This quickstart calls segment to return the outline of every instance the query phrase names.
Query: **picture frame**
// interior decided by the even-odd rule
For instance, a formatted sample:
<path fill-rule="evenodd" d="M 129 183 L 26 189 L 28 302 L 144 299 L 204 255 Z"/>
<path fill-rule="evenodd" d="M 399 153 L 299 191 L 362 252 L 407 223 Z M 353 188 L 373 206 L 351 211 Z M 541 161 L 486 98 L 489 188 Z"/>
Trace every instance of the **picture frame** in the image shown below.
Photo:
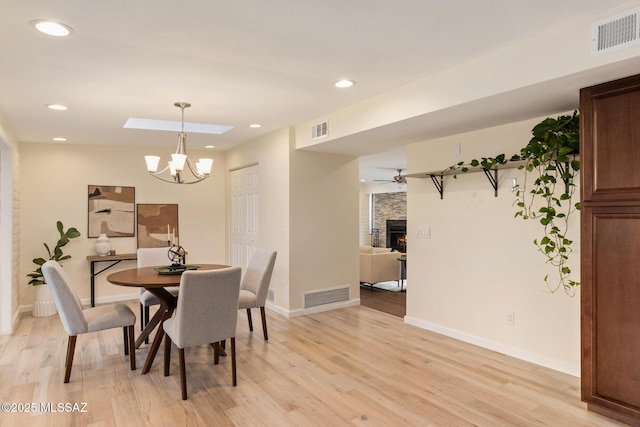
<path fill-rule="evenodd" d="M 138 248 L 168 247 L 174 244 L 179 245 L 178 204 L 137 204 L 137 242 Z"/>
<path fill-rule="evenodd" d="M 98 238 L 100 234 L 104 234 L 108 237 L 131 237 L 135 236 L 135 187 L 121 186 L 95 185 L 88 185 L 88 229 L 87 236 L 90 238 Z"/>

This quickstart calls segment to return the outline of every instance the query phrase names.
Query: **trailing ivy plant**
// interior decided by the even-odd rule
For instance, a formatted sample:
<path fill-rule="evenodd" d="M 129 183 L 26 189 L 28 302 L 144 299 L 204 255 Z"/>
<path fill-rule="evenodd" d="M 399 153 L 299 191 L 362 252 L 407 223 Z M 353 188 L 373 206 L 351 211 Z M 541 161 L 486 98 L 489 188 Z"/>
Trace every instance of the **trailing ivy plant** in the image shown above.
<path fill-rule="evenodd" d="M 552 293 L 561 288 L 568 294 L 573 296 L 581 282 L 571 279 L 571 269 L 567 264 L 572 251 L 573 241 L 566 237 L 570 215 L 580 209 L 580 203 L 572 201 L 576 188 L 576 182 L 580 170 L 579 149 L 579 114 L 577 110 L 571 115 L 565 115 L 555 118 L 546 118 L 532 129 L 533 136 L 529 142 L 519 153 L 507 159 L 504 154 L 458 163 L 448 168 L 446 172 L 468 172 L 471 167 L 481 167 L 488 171 L 495 167 L 512 162 L 520 162 L 518 169 L 525 171 L 523 183 L 516 187 L 516 198 L 514 205 L 519 209 L 514 215 L 525 220 L 536 219 L 543 226 L 542 237 L 534 239 L 533 243 L 545 257 L 547 262 L 556 268 L 558 275 L 557 282 L 551 283 L 548 275 L 543 278 Z"/>

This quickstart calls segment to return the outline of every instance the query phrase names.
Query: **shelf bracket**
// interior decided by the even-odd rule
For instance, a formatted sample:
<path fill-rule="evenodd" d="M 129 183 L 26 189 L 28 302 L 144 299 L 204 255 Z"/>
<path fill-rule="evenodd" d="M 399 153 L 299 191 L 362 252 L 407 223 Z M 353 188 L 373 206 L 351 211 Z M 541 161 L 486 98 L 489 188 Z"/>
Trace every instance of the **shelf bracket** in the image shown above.
<path fill-rule="evenodd" d="M 494 196 L 497 197 L 498 195 L 498 169 L 493 169 L 494 174 L 492 176 L 491 171 L 483 168 L 482 170 L 492 186 L 494 190 Z"/>
<path fill-rule="evenodd" d="M 443 199 L 444 188 L 443 183 L 443 175 L 437 175 L 431 174 L 430 177 L 440 195 L 440 198 Z M 439 176 L 439 180 L 438 182 L 438 178 Z"/>

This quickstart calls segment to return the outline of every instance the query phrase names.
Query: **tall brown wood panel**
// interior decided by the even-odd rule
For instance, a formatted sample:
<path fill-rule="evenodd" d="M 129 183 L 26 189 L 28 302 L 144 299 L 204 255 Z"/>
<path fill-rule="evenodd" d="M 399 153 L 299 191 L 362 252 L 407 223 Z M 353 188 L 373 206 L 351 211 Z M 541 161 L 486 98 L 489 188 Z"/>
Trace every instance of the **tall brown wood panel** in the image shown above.
<path fill-rule="evenodd" d="M 640 75 L 582 89 L 580 94 L 582 179 L 581 186 L 581 294 L 582 398 L 591 410 L 635 426 L 640 426 Z"/>

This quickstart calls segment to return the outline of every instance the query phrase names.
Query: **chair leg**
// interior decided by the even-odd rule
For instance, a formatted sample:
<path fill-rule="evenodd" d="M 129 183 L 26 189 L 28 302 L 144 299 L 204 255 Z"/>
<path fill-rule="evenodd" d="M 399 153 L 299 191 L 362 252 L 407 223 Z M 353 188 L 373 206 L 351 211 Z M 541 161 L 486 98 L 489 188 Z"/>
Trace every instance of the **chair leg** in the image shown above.
<path fill-rule="evenodd" d="M 171 345 L 171 340 L 167 334 L 165 334 L 164 338 L 165 342 L 164 355 L 164 376 L 169 376 L 170 374 L 170 367 Z"/>
<path fill-rule="evenodd" d="M 179 356 L 180 372 L 181 382 L 182 400 L 187 400 L 187 392 L 186 379 L 185 364 L 185 360 L 184 349 L 180 348 L 179 349 Z"/>
<path fill-rule="evenodd" d="M 150 316 L 150 307 L 148 306 L 147 305 L 144 309 L 144 327 L 146 327 L 149 322 Z M 148 335 L 147 338 L 145 340 L 145 344 L 149 344 L 149 340 Z"/>
<path fill-rule="evenodd" d="M 213 342 L 214 356 L 214 365 L 220 364 L 219 363 L 220 349 L 220 344 L 219 342 L 215 342 L 214 344 Z"/>
<path fill-rule="evenodd" d="M 124 353 L 125 355 L 129 355 L 129 342 L 128 337 L 127 326 L 123 327 L 124 349 Z"/>
<path fill-rule="evenodd" d="M 69 382 L 72 366 L 75 349 L 76 342 L 77 336 L 69 336 L 67 351 L 66 361 L 65 366 L 65 371 L 64 384 Z"/>
<path fill-rule="evenodd" d="M 136 370 L 135 344 L 135 325 L 131 325 L 127 327 L 128 333 L 127 332 L 128 337 L 128 343 L 130 362 L 130 366 L 131 370 Z"/>
<path fill-rule="evenodd" d="M 268 340 L 268 336 L 266 318 L 266 314 L 265 307 L 263 306 L 261 307 L 260 308 L 262 321 L 263 333 L 265 342 L 266 341 Z"/>
<path fill-rule="evenodd" d="M 237 385 L 236 366 L 236 360 L 235 341 L 235 337 L 231 337 L 230 339 L 231 343 L 232 367 L 232 383 L 234 387 Z"/>
<path fill-rule="evenodd" d="M 249 326 L 249 330 L 252 331 L 253 331 L 253 327 L 251 313 L 250 307 L 246 309 L 248 321 Z"/>
<path fill-rule="evenodd" d="M 143 303 L 139 303 L 140 313 L 140 331 L 142 332 L 146 326 L 144 322 L 144 308 L 142 304 Z"/>

